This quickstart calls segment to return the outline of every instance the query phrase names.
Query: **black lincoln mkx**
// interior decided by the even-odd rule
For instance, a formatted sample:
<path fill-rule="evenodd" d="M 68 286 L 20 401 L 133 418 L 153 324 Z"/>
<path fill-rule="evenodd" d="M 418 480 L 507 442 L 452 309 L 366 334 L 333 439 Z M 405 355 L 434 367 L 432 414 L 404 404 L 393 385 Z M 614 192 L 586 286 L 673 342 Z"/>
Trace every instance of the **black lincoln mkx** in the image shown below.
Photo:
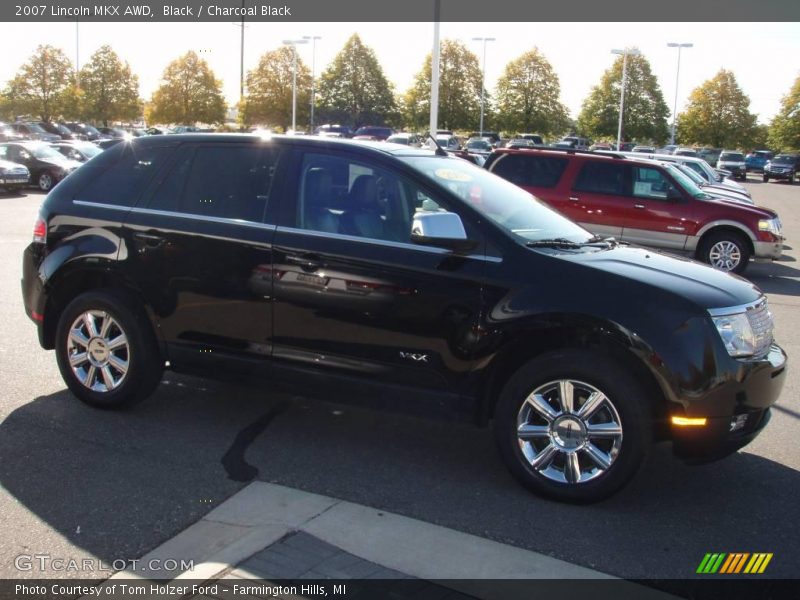
<path fill-rule="evenodd" d="M 538 493 L 567 501 L 594 501 L 612 494 L 633 477 L 654 441 L 670 439 L 678 457 L 695 462 L 719 458 L 750 442 L 765 426 L 785 380 L 786 354 L 773 342 L 773 324 L 765 296 L 750 282 L 703 265 L 593 236 L 517 187 L 459 158 L 403 146 L 316 138 L 197 134 L 144 138 L 118 144 L 68 176 L 46 198 L 25 255 L 22 286 L 26 311 L 36 324 L 42 347 L 55 350 L 59 368 L 72 394 L 94 406 L 112 408 L 133 404 L 153 394 L 165 368 L 208 376 L 221 375 L 301 386 L 307 395 L 389 409 L 465 417 L 483 426 L 491 421 L 501 455 L 518 481 Z"/>

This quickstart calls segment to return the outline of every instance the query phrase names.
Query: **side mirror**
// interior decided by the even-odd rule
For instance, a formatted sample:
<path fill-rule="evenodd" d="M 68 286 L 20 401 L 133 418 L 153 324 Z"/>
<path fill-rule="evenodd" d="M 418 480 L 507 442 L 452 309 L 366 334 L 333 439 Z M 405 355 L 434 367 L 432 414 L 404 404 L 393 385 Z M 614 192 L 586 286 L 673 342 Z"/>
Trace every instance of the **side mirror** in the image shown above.
<path fill-rule="evenodd" d="M 411 241 L 416 244 L 446 248 L 458 252 L 465 252 L 473 249 L 478 245 L 477 241 L 469 240 L 459 215 L 448 212 L 442 211 L 440 212 L 419 212 L 414 215 L 411 232 Z"/>

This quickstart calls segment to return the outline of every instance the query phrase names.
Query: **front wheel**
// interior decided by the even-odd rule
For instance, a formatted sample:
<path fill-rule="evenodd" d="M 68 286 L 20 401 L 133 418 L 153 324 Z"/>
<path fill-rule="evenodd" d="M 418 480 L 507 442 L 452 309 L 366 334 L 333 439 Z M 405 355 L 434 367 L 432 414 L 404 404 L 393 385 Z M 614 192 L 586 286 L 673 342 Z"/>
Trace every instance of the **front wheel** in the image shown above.
<path fill-rule="evenodd" d="M 769 176 L 765 174 L 762 176 L 762 180 L 765 184 L 766 183 L 769 181 Z"/>
<path fill-rule="evenodd" d="M 635 475 L 648 453 L 652 438 L 652 419 L 648 396 L 635 378 L 621 365 L 601 354 L 582 350 L 562 350 L 533 359 L 517 371 L 503 390 L 495 410 L 494 431 L 497 444 L 505 463 L 516 479 L 526 487 L 541 495 L 568 502 L 594 502 L 614 494 Z"/>
<path fill-rule="evenodd" d="M 53 187 L 55 180 L 51 173 L 44 171 L 39 176 L 37 182 L 38 186 L 41 191 L 47 192 Z"/>
<path fill-rule="evenodd" d="M 144 399 L 152 393 L 161 378 L 163 363 L 150 323 L 145 314 L 124 296 L 105 290 L 84 293 L 71 302 L 61 314 L 56 333 L 56 356 L 61 375 L 72 393 L 85 403 L 102 408 L 117 408 L 132 405 Z"/>
<path fill-rule="evenodd" d="M 749 246 L 743 236 L 734 232 L 723 231 L 711 234 L 702 241 L 698 253 L 698 258 L 718 270 L 740 274 L 745 271 L 749 261 L 751 253 Z"/>

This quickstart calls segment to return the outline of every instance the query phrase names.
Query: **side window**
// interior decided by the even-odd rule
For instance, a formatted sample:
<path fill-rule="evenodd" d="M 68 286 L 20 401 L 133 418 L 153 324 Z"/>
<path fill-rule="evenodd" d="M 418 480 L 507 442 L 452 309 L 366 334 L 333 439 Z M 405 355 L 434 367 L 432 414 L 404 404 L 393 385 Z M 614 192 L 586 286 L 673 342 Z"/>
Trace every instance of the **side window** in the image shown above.
<path fill-rule="evenodd" d="M 296 217 L 296 226 L 303 229 L 390 241 L 409 242 L 413 214 L 418 210 L 438 210 L 438 205 L 424 194 L 411 182 L 379 167 L 343 157 L 309 153 L 305 155 L 300 175 Z"/>
<path fill-rule="evenodd" d="M 589 161 L 584 164 L 577 176 L 573 188 L 574 190 L 579 191 L 613 195 L 622 195 L 624 192 L 624 165 L 616 163 L 595 161 Z"/>
<path fill-rule="evenodd" d="M 151 209 L 222 218 L 261 222 L 266 204 L 278 153 L 277 149 L 251 145 L 240 145 L 223 144 L 215 146 L 184 147 L 180 150 L 172 167 L 158 182 L 147 206 Z"/>
<path fill-rule="evenodd" d="M 568 163 L 566 158 L 539 156 L 532 156 L 521 154 L 508 154 L 498 158 L 492 167 L 492 172 L 505 179 L 519 186 L 523 186 L 547 188 L 556 187 Z"/>
<path fill-rule="evenodd" d="M 8 159 L 9 154 L 8 152 L 9 148 L 5 146 L 0 146 L 0 158 L 4 159 Z"/>
<path fill-rule="evenodd" d="M 92 179 L 74 195 L 76 199 L 119 206 L 133 206 L 149 181 L 167 160 L 172 148 L 160 146 L 143 148 L 132 145 L 126 147 L 118 161 Z"/>
<path fill-rule="evenodd" d="M 650 167 L 632 167 L 632 194 L 636 197 L 645 199 L 666 200 L 673 193 L 677 192 L 673 185 L 660 170 Z"/>

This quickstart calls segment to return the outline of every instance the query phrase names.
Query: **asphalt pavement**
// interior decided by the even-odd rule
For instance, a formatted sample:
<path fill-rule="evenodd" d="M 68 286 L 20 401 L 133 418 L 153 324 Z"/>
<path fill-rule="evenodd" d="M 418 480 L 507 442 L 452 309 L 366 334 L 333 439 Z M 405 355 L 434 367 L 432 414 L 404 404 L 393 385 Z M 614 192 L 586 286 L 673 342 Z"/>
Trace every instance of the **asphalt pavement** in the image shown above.
<path fill-rule="evenodd" d="M 800 352 L 800 185 L 766 184 L 751 178 L 747 185 L 759 203 L 779 210 L 789 249 L 780 263 L 752 265 L 746 275 L 767 293 L 776 323 L 776 339 L 790 354 L 788 380 L 767 430 L 744 450 L 717 463 L 689 468 L 673 459 L 668 444 L 655 447 L 646 468 L 625 490 L 608 500 L 592 506 L 569 506 L 538 498 L 518 486 L 501 464 L 489 431 L 461 424 L 380 413 L 272 392 L 267 383 L 258 389 L 166 373 L 157 394 L 132 410 L 117 413 L 88 408 L 70 396 L 60 378 L 53 353 L 39 348 L 33 324 L 25 316 L 20 295 L 21 253 L 29 241 L 42 194 L 0 195 L 0 304 L 3 317 L 0 355 L 0 577 L 106 578 L 110 573 L 100 567 L 141 557 L 190 526 L 249 483 L 268 482 L 385 511 L 625 578 L 683 578 L 692 576 L 706 552 L 774 552 L 767 576 L 796 578 L 800 539 L 795 532 L 800 510 L 794 491 L 800 488 L 800 455 L 796 444 L 800 413 L 800 372 L 791 365 Z M 55 569 L 52 558 L 95 558 L 97 569 Z"/>

